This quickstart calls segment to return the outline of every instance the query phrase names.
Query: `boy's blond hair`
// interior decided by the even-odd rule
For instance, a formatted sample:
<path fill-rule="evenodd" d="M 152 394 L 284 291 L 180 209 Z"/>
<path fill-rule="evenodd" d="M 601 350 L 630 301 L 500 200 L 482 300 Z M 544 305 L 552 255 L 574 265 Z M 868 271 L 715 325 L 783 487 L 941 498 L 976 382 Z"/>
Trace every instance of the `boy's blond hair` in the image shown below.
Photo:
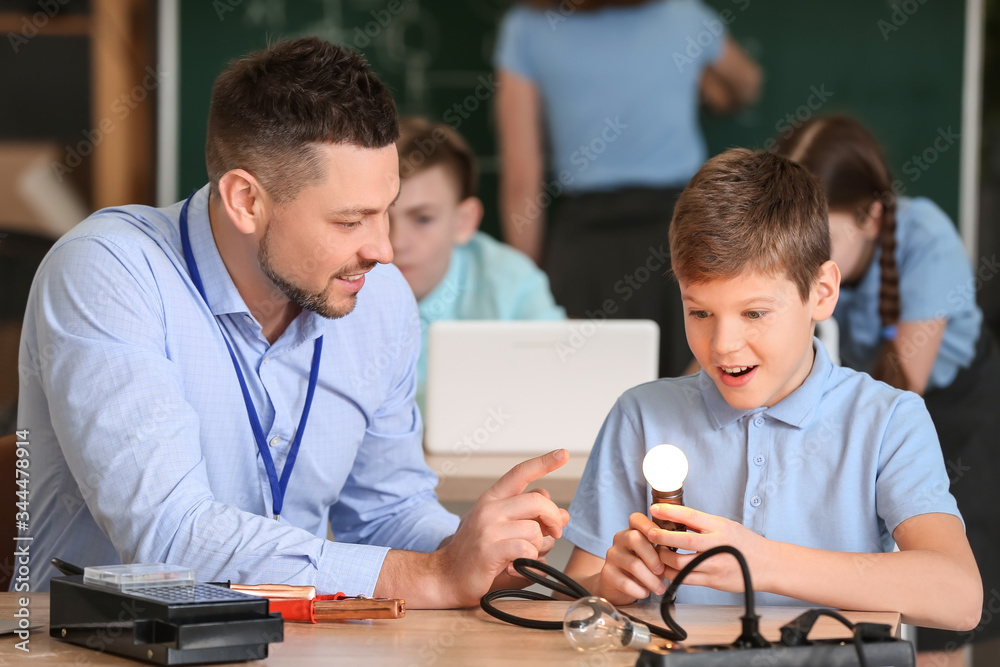
<path fill-rule="evenodd" d="M 399 153 L 400 178 L 404 179 L 435 166 L 442 165 L 455 177 L 460 202 L 476 195 L 478 188 L 478 173 L 474 154 L 468 144 L 457 131 L 442 123 L 435 123 L 421 117 L 405 117 L 400 119 L 399 125 L 400 135 L 396 145 Z"/>
<path fill-rule="evenodd" d="M 803 300 L 807 300 L 819 269 L 830 257 L 830 236 L 826 198 L 817 180 L 802 166 L 769 152 L 734 148 L 707 161 L 691 180 L 678 199 L 669 231 L 669 241 L 674 275 L 681 281 L 697 284 L 717 279 L 733 278 L 745 273 L 761 273 L 774 276 L 783 274 L 795 284 Z"/>

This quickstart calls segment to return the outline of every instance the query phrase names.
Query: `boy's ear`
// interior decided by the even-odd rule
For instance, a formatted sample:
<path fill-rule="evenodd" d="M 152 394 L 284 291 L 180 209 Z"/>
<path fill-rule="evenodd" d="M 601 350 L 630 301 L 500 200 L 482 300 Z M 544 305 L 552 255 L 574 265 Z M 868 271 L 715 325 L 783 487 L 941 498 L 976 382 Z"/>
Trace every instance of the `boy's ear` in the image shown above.
<path fill-rule="evenodd" d="M 479 197 L 471 196 L 462 201 L 458 206 L 457 212 L 458 220 L 455 230 L 453 240 L 453 245 L 464 245 L 469 242 L 479 228 L 484 212 L 484 207 Z"/>
<path fill-rule="evenodd" d="M 227 172 L 220 178 L 218 186 L 221 203 L 228 217 L 239 233 L 251 235 L 258 231 L 263 231 L 270 217 L 269 213 L 272 202 L 257 179 L 244 169 L 235 169 Z"/>
<path fill-rule="evenodd" d="M 841 274 L 838 266 L 832 260 L 828 260 L 821 265 L 818 272 L 816 281 L 813 288 L 812 297 L 814 301 L 814 306 L 812 320 L 821 321 L 828 319 L 833 313 L 839 297 Z"/>

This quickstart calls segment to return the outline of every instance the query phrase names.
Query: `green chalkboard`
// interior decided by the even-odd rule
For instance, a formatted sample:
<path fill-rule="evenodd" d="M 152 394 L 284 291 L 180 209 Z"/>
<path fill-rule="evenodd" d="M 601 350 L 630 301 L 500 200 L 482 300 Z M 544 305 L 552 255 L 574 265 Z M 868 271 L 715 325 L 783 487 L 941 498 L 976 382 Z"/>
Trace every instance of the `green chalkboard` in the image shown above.
<path fill-rule="evenodd" d="M 759 105 L 729 118 L 702 118 L 711 154 L 733 146 L 761 147 L 783 127 L 811 113 L 850 112 L 866 122 L 883 142 L 895 173 L 910 194 L 923 194 L 936 200 L 953 218 L 957 216 L 961 101 L 964 3 L 900 0 L 899 4 L 858 0 L 819 3 L 789 0 L 707 0 L 721 14 L 733 36 L 763 65 L 767 78 Z M 487 212 L 483 229 L 497 235 L 497 169 L 492 102 L 492 54 L 497 26 L 509 0 L 195 0 L 181 0 L 179 198 L 205 182 L 204 134 L 212 83 L 229 59 L 265 46 L 278 37 L 315 35 L 361 50 L 394 93 L 401 112 L 443 120 L 464 134 L 481 160 L 481 193 Z"/>
<path fill-rule="evenodd" d="M 467 138 L 481 160 L 481 194 L 487 211 L 483 230 L 498 235 L 496 162 L 493 129 L 491 57 L 497 26 L 510 2 L 503 0 L 294 0 L 183 0 L 180 4 L 180 54 L 181 84 L 180 115 L 179 198 L 207 180 L 204 163 L 204 139 L 212 82 L 230 59 L 265 46 L 276 38 L 316 35 L 363 52 L 384 82 L 392 89 L 401 113 L 422 115 L 448 123 Z"/>
<path fill-rule="evenodd" d="M 766 78 L 761 101 L 752 109 L 727 119 L 702 117 L 710 152 L 715 153 L 732 146 L 760 147 L 786 127 L 812 113 L 850 113 L 869 126 L 882 143 L 895 178 L 901 181 L 906 193 L 927 196 L 935 200 L 957 223 L 958 206 L 965 2 L 932 2 L 925 0 L 806 2 L 799 0 L 707 0 L 710 5 L 729 19 L 729 31 L 763 66 Z"/>

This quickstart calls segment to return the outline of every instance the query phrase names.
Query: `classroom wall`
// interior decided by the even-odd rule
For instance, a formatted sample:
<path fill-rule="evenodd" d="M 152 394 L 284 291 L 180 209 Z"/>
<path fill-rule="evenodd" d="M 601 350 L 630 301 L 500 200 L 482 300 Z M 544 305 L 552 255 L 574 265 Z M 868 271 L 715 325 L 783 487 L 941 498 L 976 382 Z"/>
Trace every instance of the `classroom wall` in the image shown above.
<path fill-rule="evenodd" d="M 868 123 L 884 143 L 903 193 L 931 196 L 957 221 L 964 20 L 965 3 L 906 0 L 897 4 L 859 0 L 817 3 L 789 0 L 707 0 L 719 12 L 728 30 L 763 66 L 767 77 L 759 105 L 732 118 L 703 117 L 706 136 L 712 154 L 736 145 L 762 147 L 779 131 L 816 113 L 852 112 Z M 402 113 L 423 114 L 447 123 L 465 134 L 482 161 L 482 196 L 486 205 L 485 230 L 496 235 L 496 159 L 491 58 L 499 20 L 510 3 L 502 0 L 307 0 L 291 3 L 276 0 L 203 2 L 199 0 L 181 0 L 181 32 L 180 197 L 205 181 L 203 152 L 204 132 L 212 81 L 227 60 L 281 36 L 317 35 L 361 50 L 393 90 Z M 689 46 L 695 50 L 702 35 L 695 33 Z"/>

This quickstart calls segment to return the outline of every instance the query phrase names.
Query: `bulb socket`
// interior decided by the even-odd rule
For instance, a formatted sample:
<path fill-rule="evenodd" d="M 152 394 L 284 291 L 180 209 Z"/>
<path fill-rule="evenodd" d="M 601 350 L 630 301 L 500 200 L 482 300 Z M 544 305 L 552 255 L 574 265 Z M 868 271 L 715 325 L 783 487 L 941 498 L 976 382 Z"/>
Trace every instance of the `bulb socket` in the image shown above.
<path fill-rule="evenodd" d="M 667 504 L 683 506 L 683 487 L 676 490 L 668 492 L 662 492 L 652 488 L 652 504 Z M 666 530 L 683 532 L 688 530 L 686 525 L 672 521 L 654 518 L 651 516 L 653 522 L 660 528 Z"/>
<path fill-rule="evenodd" d="M 625 632 L 622 637 L 622 646 L 626 648 L 631 648 L 637 650 L 642 650 L 648 646 L 652 639 L 650 628 L 642 623 L 626 621 Z"/>

